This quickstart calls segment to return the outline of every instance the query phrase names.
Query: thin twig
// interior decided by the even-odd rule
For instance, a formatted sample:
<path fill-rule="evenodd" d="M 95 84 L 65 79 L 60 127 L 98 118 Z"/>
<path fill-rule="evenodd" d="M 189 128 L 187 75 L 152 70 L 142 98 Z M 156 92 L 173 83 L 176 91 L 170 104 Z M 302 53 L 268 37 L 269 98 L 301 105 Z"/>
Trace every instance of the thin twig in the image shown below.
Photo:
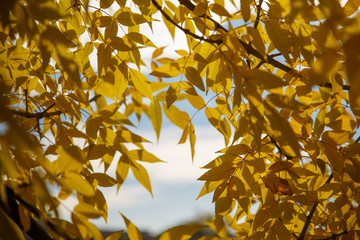
<path fill-rule="evenodd" d="M 338 234 L 331 234 L 333 235 L 325 238 L 317 239 L 320 240 L 334 240 L 338 238 L 336 237 L 340 237 L 340 236 L 348 233 L 348 231 L 346 230 Z"/>
<path fill-rule="evenodd" d="M 46 110 L 42 112 L 32 113 L 20 111 L 18 111 L 10 109 L 11 112 L 16 115 L 28 118 L 33 118 L 40 119 L 45 117 L 49 117 L 62 114 L 64 112 L 59 111 L 51 112 L 46 112 Z"/>
<path fill-rule="evenodd" d="M 155 0 L 151 0 L 151 1 L 155 7 L 159 10 L 166 19 L 174 25 L 181 30 L 186 34 L 191 36 L 197 39 L 211 43 L 221 44 L 222 42 L 222 40 L 220 39 L 215 40 L 206 38 L 202 36 L 197 35 L 189 30 L 182 27 L 175 22 L 170 16 L 165 13 L 161 7 Z"/>
<path fill-rule="evenodd" d="M 319 203 L 317 200 L 313 205 L 311 210 L 310 211 L 310 212 L 306 219 L 305 223 L 299 236 L 297 239 L 298 240 L 303 240 L 310 224 L 314 213 Z M 333 174 L 331 173 L 325 183 L 325 184 L 329 183 L 332 179 L 333 178 Z"/>
<path fill-rule="evenodd" d="M 301 74 L 296 70 L 274 59 L 275 55 L 266 55 L 266 57 L 263 57 L 260 52 L 259 52 L 249 43 L 244 42 L 240 38 L 238 40 L 242 46 L 243 46 L 247 53 L 256 57 L 262 61 L 271 65 L 288 73 L 301 77 Z M 195 38 L 209 43 L 214 43 L 219 44 L 223 43 L 222 39 L 215 40 L 206 38 L 202 36 L 199 36 L 191 32 L 187 29 L 185 29 L 173 21 L 162 9 L 159 4 L 155 0 L 151 0 L 155 7 L 162 13 L 164 17 L 181 30 L 186 34 L 190 35 Z M 193 3 L 188 0 L 178 0 L 179 2 L 191 11 L 193 11 L 195 7 Z M 222 29 L 225 33 L 229 31 L 220 24 L 205 14 L 201 16 L 210 20 L 214 23 L 216 28 Z M 333 87 L 331 83 L 326 83 L 321 86 L 329 88 Z M 351 86 L 347 85 L 343 85 L 343 90 L 349 90 Z"/>
<path fill-rule="evenodd" d="M 254 27 L 256 30 L 259 23 L 261 10 L 261 6 L 263 2 L 263 0 L 260 0 L 258 5 L 257 6 L 257 15 L 256 19 L 254 23 Z"/>

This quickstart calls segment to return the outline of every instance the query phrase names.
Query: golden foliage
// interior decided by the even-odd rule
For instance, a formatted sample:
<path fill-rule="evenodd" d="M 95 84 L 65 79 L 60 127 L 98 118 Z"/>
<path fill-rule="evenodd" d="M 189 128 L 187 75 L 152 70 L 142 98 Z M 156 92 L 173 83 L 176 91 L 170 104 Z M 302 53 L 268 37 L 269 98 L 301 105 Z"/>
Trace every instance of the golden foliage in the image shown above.
<path fill-rule="evenodd" d="M 192 121 L 194 117 L 182 109 L 181 101 L 186 99 L 197 112 L 203 111 L 211 125 L 223 135 L 226 148 L 218 151 L 219 156 L 203 167 L 208 171 L 197 179 L 205 183 L 198 197 L 214 192 L 215 217 L 204 225 L 190 225 L 174 227 L 165 232 L 160 239 L 189 239 L 195 233 L 207 227 L 217 236 L 206 236 L 201 239 L 229 238 L 233 232 L 237 239 L 358 239 L 360 235 L 359 203 L 360 185 L 360 147 L 359 143 L 360 103 L 360 20 L 358 0 L 339 1 L 279 1 L 223 1 L 181 0 L 177 2 L 153 0 L 143 1 L 101 0 L 97 6 L 90 5 L 88 1 L 73 0 L 57 1 L 10 0 L 5 2 L 0 11 L 0 197 L 1 238 L 9 237 L 23 239 L 21 230 L 46 229 L 33 238 L 47 239 L 50 235 L 58 239 L 102 239 L 100 232 L 88 219 L 101 217 L 107 220 L 107 202 L 99 187 L 121 187 L 130 170 L 141 185 L 152 195 L 152 189 L 147 170 L 140 162 L 155 163 L 162 161 L 145 149 L 146 139 L 133 131 L 132 115 L 139 121 L 144 113 L 148 116 L 159 139 L 164 116 L 183 131 L 179 145 L 189 140 L 192 159 L 195 155 L 196 127 Z M 168 32 L 175 38 L 176 28 L 185 33 L 188 49 L 177 49 L 178 59 L 162 57 L 164 47 L 157 46 L 140 31 L 140 26 L 153 29 L 153 21 L 163 21 Z M 79 202 L 71 211 L 71 222 L 60 219 L 57 212 L 59 204 L 73 194 Z M 144 65 L 140 49 L 155 48 L 151 59 L 152 78 L 148 78 L 140 70 Z M 130 239 L 142 239 L 140 232 L 131 221 L 122 215 Z M 105 172 L 94 171 L 92 161 L 100 158 Z M 114 174 L 107 171 L 113 160 L 116 166 Z M 106 239 L 117 239 L 123 232 L 119 231 Z M 117 10 L 112 16 L 107 12 L 110 6 Z M 49 191 L 49 186 L 57 186 L 58 192 Z M 155 19 L 154 14 L 159 11 L 163 19 Z M 120 153 L 120 159 L 114 159 L 115 153 Z M 170 83 L 164 78 L 176 78 Z M 84 144 L 78 147 L 79 138 Z"/>

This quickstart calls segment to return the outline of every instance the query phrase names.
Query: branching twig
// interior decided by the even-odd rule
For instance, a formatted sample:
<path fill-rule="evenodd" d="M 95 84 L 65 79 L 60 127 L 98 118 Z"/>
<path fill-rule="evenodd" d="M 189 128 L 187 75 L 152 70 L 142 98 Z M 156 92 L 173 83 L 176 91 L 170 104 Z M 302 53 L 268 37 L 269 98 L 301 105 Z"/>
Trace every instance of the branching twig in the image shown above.
<path fill-rule="evenodd" d="M 250 44 L 245 42 L 238 38 L 238 40 L 242 46 L 243 46 L 247 53 L 254 56 L 262 61 L 271 65 L 288 73 L 290 73 L 296 76 L 301 76 L 299 72 L 292 68 L 274 59 L 272 55 L 266 55 L 266 57 L 263 57 L 260 52 L 259 52 Z M 184 32 L 184 33 L 193 37 L 196 39 L 207 42 L 213 44 L 219 44 L 219 45 L 223 43 L 222 39 L 218 39 L 214 40 L 214 39 L 205 38 L 204 36 L 200 36 L 182 27 L 178 24 L 168 15 L 164 12 L 159 4 L 155 0 L 151 0 L 154 6 L 161 12 L 163 16 L 175 26 Z M 179 2 L 191 11 L 194 11 L 195 5 L 191 1 L 187 0 L 178 0 Z M 223 30 L 225 33 L 229 31 L 220 24 L 205 14 L 201 16 L 210 20 L 214 23 L 216 28 Z M 332 87 L 332 83 L 325 83 L 323 86 L 330 88 Z M 351 86 L 344 85 L 343 88 L 345 90 L 349 90 Z"/>
<path fill-rule="evenodd" d="M 62 114 L 64 112 L 59 111 L 51 112 L 45 112 L 48 110 L 46 110 L 42 112 L 32 113 L 20 111 L 12 110 L 10 110 L 13 114 L 24 117 L 28 118 L 32 118 L 41 119 L 41 118 L 54 116 Z"/>
<path fill-rule="evenodd" d="M 342 235 L 346 234 L 349 232 L 346 230 L 338 234 L 331 234 L 333 235 L 325 238 L 317 239 L 320 240 L 334 240 L 338 237 Z"/>
<path fill-rule="evenodd" d="M 299 236 L 297 240 L 303 240 L 310 224 L 314 213 L 319 203 L 317 200 L 313 205 L 311 210 L 310 211 L 310 212 L 306 219 L 305 223 Z M 329 183 L 332 179 L 333 178 L 333 174 L 330 174 L 330 175 L 326 181 L 325 184 Z"/>
<path fill-rule="evenodd" d="M 184 32 L 184 33 L 193 37 L 196 39 L 204 41 L 211 43 L 221 44 L 222 42 L 222 40 L 221 39 L 215 40 L 206 38 L 202 36 L 200 36 L 194 33 L 189 30 L 182 27 L 173 20 L 170 16 L 165 13 L 161 7 L 155 0 L 151 0 L 151 1 L 156 8 L 160 11 L 165 18 L 175 26 Z"/>
<path fill-rule="evenodd" d="M 261 10 L 261 6 L 263 2 L 263 0 L 260 0 L 258 5 L 257 6 L 257 15 L 256 19 L 254 23 L 254 28 L 256 29 L 259 23 Z"/>

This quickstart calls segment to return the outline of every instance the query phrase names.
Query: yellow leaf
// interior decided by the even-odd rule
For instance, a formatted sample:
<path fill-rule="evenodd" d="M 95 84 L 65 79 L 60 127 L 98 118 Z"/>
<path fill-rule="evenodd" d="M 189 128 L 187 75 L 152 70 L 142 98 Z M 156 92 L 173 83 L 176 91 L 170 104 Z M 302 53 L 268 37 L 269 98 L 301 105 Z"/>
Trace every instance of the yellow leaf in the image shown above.
<path fill-rule="evenodd" d="M 124 127 L 123 127 L 116 132 L 116 137 L 115 141 L 131 143 L 147 142 L 149 141 L 136 134 L 130 131 Z M 114 141 L 110 143 L 114 144 Z M 111 129 L 110 131 L 112 131 Z"/>
<path fill-rule="evenodd" d="M 162 233 L 159 239 L 160 240 L 187 240 L 191 238 L 195 233 L 203 229 L 207 228 L 207 226 L 205 225 L 183 225 L 179 226 L 173 227 Z"/>
<path fill-rule="evenodd" d="M 126 38 L 122 38 L 115 36 L 111 37 L 110 36 L 110 40 L 108 40 L 110 45 L 111 46 L 115 49 L 119 51 L 131 51 L 137 49 L 137 47 L 133 44 L 130 43 Z M 111 53 L 111 50 L 110 51 Z"/>
<path fill-rule="evenodd" d="M 281 23 L 277 20 L 270 19 L 270 20 L 265 21 L 265 27 L 271 41 L 284 57 L 289 61 L 289 53 L 291 44 L 290 43 L 290 38 L 285 30 L 281 28 Z"/>
<path fill-rule="evenodd" d="M 316 117 L 314 127 L 314 136 L 316 140 L 318 140 L 323 132 L 324 130 L 325 125 L 324 121 L 326 114 L 326 108 L 322 107 L 319 111 Z"/>
<path fill-rule="evenodd" d="M 355 133 L 356 132 L 340 131 L 325 131 L 322 135 L 322 140 L 327 143 L 329 144 L 336 145 L 340 145 L 348 143 L 352 140 L 352 138 Z"/>
<path fill-rule="evenodd" d="M 138 14 L 139 13 L 127 12 L 122 12 L 117 16 L 117 20 L 118 20 L 120 24 L 127 26 L 131 26 L 138 25 L 143 23 L 152 21 L 152 19 L 144 15 Z"/>
<path fill-rule="evenodd" d="M 64 178 L 70 183 L 71 183 L 71 187 L 77 191 L 77 192 L 86 196 L 91 197 L 95 195 L 95 192 L 93 186 L 87 181 L 79 174 L 74 172 L 67 172 L 64 174 Z"/>
<path fill-rule="evenodd" d="M 111 58 L 111 52 L 112 52 L 111 48 L 103 43 L 101 43 L 98 47 L 97 55 L 98 71 L 98 76 L 102 76 L 105 72 L 109 65 Z"/>
<path fill-rule="evenodd" d="M 360 5 L 360 1 L 358 0 L 350 0 L 346 1 L 346 3 L 343 8 L 344 13 L 346 17 L 349 16 L 353 15 L 359 8 Z"/>
<path fill-rule="evenodd" d="M 150 104 L 148 113 L 157 137 L 157 140 L 159 140 L 160 133 L 162 122 L 162 115 L 161 106 L 158 100 L 157 99 L 153 99 L 155 100 Z"/>
<path fill-rule="evenodd" d="M 99 27 L 105 27 L 111 24 L 112 20 L 112 17 L 110 16 L 101 16 L 97 18 L 95 22 L 95 24 Z"/>
<path fill-rule="evenodd" d="M 215 190 L 222 182 L 223 181 L 209 181 L 205 182 L 197 198 L 198 199 L 203 196 Z"/>
<path fill-rule="evenodd" d="M 121 186 L 124 182 L 128 174 L 130 166 L 129 164 L 129 160 L 127 157 L 123 156 L 121 156 L 118 162 L 116 169 L 116 175 L 117 187 L 117 191 L 119 190 Z"/>
<path fill-rule="evenodd" d="M 245 22 L 249 21 L 251 13 L 250 10 L 250 2 L 252 1 L 248 0 L 242 0 L 240 1 L 241 5 L 241 13 Z"/>
<path fill-rule="evenodd" d="M 195 131 L 194 127 L 192 123 L 190 123 L 189 128 L 189 135 L 190 143 L 191 151 L 192 159 L 194 159 L 195 151 L 195 146 L 196 138 Z"/>
<path fill-rule="evenodd" d="M 204 84 L 199 72 L 194 68 L 192 67 L 186 67 L 184 73 L 185 77 L 194 85 L 200 89 L 201 91 L 205 91 L 205 89 Z"/>
<path fill-rule="evenodd" d="M 21 178 L 21 175 L 17 166 L 14 160 L 10 154 L 10 150 L 6 141 L 4 141 L 0 140 L 1 145 L 0 158 L 0 166 L 2 170 L 7 176 L 8 177 L 12 179 L 16 179 Z"/>
<path fill-rule="evenodd" d="M 103 240 L 103 237 L 101 233 L 97 227 L 95 225 L 88 221 L 88 220 L 86 217 L 79 214 L 73 214 L 72 217 L 74 223 L 77 227 L 79 230 L 79 228 L 83 230 L 82 235 L 82 236 L 85 240 L 87 235 L 88 237 L 88 239 L 101 240 Z"/>
<path fill-rule="evenodd" d="M 258 227 L 263 226 L 264 222 L 265 223 L 271 218 L 275 215 L 278 210 L 279 203 L 276 201 L 269 203 L 263 205 L 256 214 L 252 225 L 252 231 L 255 231 Z"/>
<path fill-rule="evenodd" d="M 57 151 L 59 155 L 58 159 L 55 162 L 55 172 L 56 174 L 63 173 L 69 171 L 80 172 L 83 168 L 83 164 L 85 161 L 83 154 L 83 153 L 80 149 L 80 148 L 74 145 L 69 145 L 71 146 L 65 147 L 59 146 Z"/>
<path fill-rule="evenodd" d="M 127 233 L 130 240 L 141 240 L 143 239 L 141 233 L 133 223 L 122 214 L 120 213 L 126 225 L 127 229 Z"/>
<path fill-rule="evenodd" d="M 193 14 L 197 16 L 201 16 L 205 14 L 207 10 L 208 7 L 206 3 L 202 2 L 199 2 L 192 11 Z"/>
<path fill-rule="evenodd" d="M 152 89 L 149 81 L 144 74 L 134 69 L 131 69 L 130 72 L 130 78 L 137 90 L 146 97 L 150 99 L 150 100 L 154 100 L 153 99 Z"/>
<path fill-rule="evenodd" d="M 294 110 L 299 110 L 304 108 L 304 105 L 301 103 L 295 100 L 294 98 L 287 95 L 271 94 L 270 94 L 266 96 L 266 100 L 267 100 L 276 106 L 282 108 Z"/>
<path fill-rule="evenodd" d="M 220 5 L 221 4 L 214 3 L 209 6 L 209 9 L 213 12 L 221 16 L 231 17 L 231 16 L 227 10 L 226 10 L 224 6 Z"/>
<path fill-rule="evenodd" d="M 103 213 L 96 209 L 92 205 L 85 203 L 80 203 L 74 207 L 74 212 L 81 214 L 86 217 L 89 218 L 98 218 L 104 215 L 103 214 Z"/>
<path fill-rule="evenodd" d="M 199 109 L 199 110 L 204 108 L 206 107 L 204 99 L 200 96 L 199 95 L 185 94 L 184 95 L 185 97 L 194 108 Z M 184 83 L 183 81 L 182 83 Z"/>
<path fill-rule="evenodd" d="M 127 37 L 131 40 L 146 46 L 152 47 L 156 48 L 156 47 L 152 42 L 152 41 L 145 36 L 139 33 L 133 32 L 131 32 L 127 34 Z"/>
<path fill-rule="evenodd" d="M 181 87 L 180 83 L 176 82 L 175 82 L 171 84 L 166 93 L 166 103 L 167 108 L 170 108 L 175 101 L 177 100 Z M 165 110 L 165 107 L 164 108 Z"/>
<path fill-rule="evenodd" d="M 163 162 L 165 162 L 161 160 L 154 155 L 143 149 L 138 149 L 136 150 L 130 150 L 124 153 L 130 158 L 128 159 L 130 159 L 134 161 L 137 160 L 150 163 Z"/>
<path fill-rule="evenodd" d="M 254 69 L 244 73 L 245 77 L 249 79 L 248 81 L 250 81 L 253 85 L 257 86 L 261 89 L 270 89 L 280 87 L 287 85 L 287 83 L 274 74 L 264 71 L 256 69 Z"/>
<path fill-rule="evenodd" d="M 183 130 L 190 122 L 191 121 L 189 116 L 186 112 L 182 111 L 180 111 L 177 107 L 173 106 L 173 105 L 168 108 L 164 105 L 163 107 L 164 111 L 165 114 L 170 121 Z"/>
<path fill-rule="evenodd" d="M 203 181 L 217 181 L 229 178 L 231 174 L 233 174 L 235 169 L 236 169 L 235 165 L 231 162 L 227 162 L 215 167 L 208 171 L 199 178 L 198 179 L 198 180 Z"/>
<path fill-rule="evenodd" d="M 100 0 L 100 8 L 102 9 L 106 9 L 108 8 L 113 4 L 114 0 Z"/>
<path fill-rule="evenodd" d="M 108 26 L 107 25 L 105 29 L 105 33 L 104 35 L 105 39 L 109 39 L 109 38 L 117 36 L 118 32 L 118 28 L 117 21 L 114 21 L 113 18 L 111 22 Z"/>
<path fill-rule="evenodd" d="M 130 166 L 134 176 L 138 181 L 139 183 L 145 187 L 145 190 L 146 188 L 153 197 L 152 190 L 149 176 L 145 168 L 141 165 L 134 161 L 131 161 Z"/>
<path fill-rule="evenodd" d="M 110 176 L 104 173 L 94 173 L 90 175 L 90 177 L 96 179 L 98 183 L 99 186 L 104 187 L 110 187 L 115 185 L 117 181 Z"/>
<path fill-rule="evenodd" d="M 122 231 L 115 232 L 108 236 L 105 240 L 119 240 L 123 234 L 124 233 L 123 229 Z"/>
<path fill-rule="evenodd" d="M 66 12 L 62 9 L 56 3 L 52 1 L 42 1 L 40 2 L 29 2 L 31 12 L 37 20 L 43 21 L 48 20 L 58 20 L 58 19 L 66 16 Z"/>
<path fill-rule="evenodd" d="M 243 144 L 236 144 L 238 145 L 233 145 L 223 149 L 217 152 L 224 153 L 236 156 L 243 155 L 249 153 L 250 150 L 251 152 L 251 148 L 247 145 Z"/>
<path fill-rule="evenodd" d="M 189 135 L 189 126 L 190 125 L 186 126 L 183 130 L 182 136 L 181 137 L 178 143 L 178 144 L 182 144 L 185 143 Z"/>
<path fill-rule="evenodd" d="M 331 165 L 334 170 L 338 172 L 343 172 L 344 164 L 344 162 L 342 158 L 342 155 L 336 146 L 330 145 L 326 143 L 321 142 L 321 147 L 325 150 L 323 150 Z"/>
<path fill-rule="evenodd" d="M 0 208 L 0 238 L 3 239 L 14 239 L 25 240 L 25 239 L 21 230 L 15 222 Z"/>
<path fill-rule="evenodd" d="M 291 239 L 292 237 L 292 235 L 290 231 L 284 225 L 283 221 L 281 221 L 277 219 L 275 222 L 274 226 L 274 230 L 279 239 Z"/>
<path fill-rule="evenodd" d="M 247 32 L 248 30 L 249 37 L 252 43 L 255 47 L 261 54 L 263 56 L 265 55 L 265 51 L 266 51 L 264 43 L 262 38 L 258 30 L 253 27 L 247 27 Z M 245 1 L 241 1 L 242 3 Z"/>
<path fill-rule="evenodd" d="M 170 62 L 159 67 L 149 74 L 157 77 L 161 77 L 170 78 L 179 76 L 181 73 L 180 67 L 178 63 L 176 62 Z"/>
<path fill-rule="evenodd" d="M 295 135 L 288 121 L 282 117 L 279 113 L 268 104 L 264 102 L 266 110 L 265 113 L 266 116 L 269 120 L 270 124 L 271 125 L 267 128 L 271 135 L 280 146 L 285 152 L 288 156 L 295 157 L 300 156 L 299 148 L 299 144 Z"/>
<path fill-rule="evenodd" d="M 293 166 L 293 163 L 292 163 L 288 161 L 280 161 L 276 162 L 270 166 L 268 170 L 272 173 L 276 173 L 281 171 L 288 170 Z"/>
<path fill-rule="evenodd" d="M 264 177 L 262 179 L 266 187 L 270 189 L 273 194 L 279 193 L 283 195 L 289 195 L 289 196 L 293 195 L 293 191 L 291 189 L 289 184 L 287 180 L 279 177 L 277 176 L 273 173 L 269 173 Z"/>

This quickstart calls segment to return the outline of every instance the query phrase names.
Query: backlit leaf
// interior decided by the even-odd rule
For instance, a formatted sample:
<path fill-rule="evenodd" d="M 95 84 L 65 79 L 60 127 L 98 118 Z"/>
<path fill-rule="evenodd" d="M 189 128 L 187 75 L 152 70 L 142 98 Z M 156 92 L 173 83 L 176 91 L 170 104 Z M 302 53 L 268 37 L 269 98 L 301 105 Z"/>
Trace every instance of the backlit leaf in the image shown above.
<path fill-rule="evenodd" d="M 153 197 L 152 190 L 149 176 L 145 168 L 141 165 L 133 161 L 130 164 L 130 166 L 135 178 L 139 181 L 139 183 L 143 185 L 149 192 Z"/>
<path fill-rule="evenodd" d="M 142 240 L 143 238 L 141 233 L 133 223 L 121 213 L 120 213 L 126 225 L 127 231 L 128 236 L 130 240 Z"/>
<path fill-rule="evenodd" d="M 98 210 L 93 207 L 92 205 L 84 203 L 80 203 L 74 207 L 74 212 L 79 213 L 87 217 L 88 218 L 98 218 L 104 215 L 102 213 Z"/>
<path fill-rule="evenodd" d="M 245 75 L 253 85 L 255 85 L 261 88 L 262 89 L 270 89 L 285 86 L 287 82 L 285 82 L 278 77 L 277 76 L 265 71 L 254 69 L 250 71 L 245 73 Z"/>
<path fill-rule="evenodd" d="M 93 186 L 87 181 L 79 174 L 74 172 L 66 172 L 64 175 L 65 179 L 66 179 L 72 184 L 71 186 L 78 192 L 86 196 L 94 196 L 95 194 L 95 192 Z"/>
<path fill-rule="evenodd" d="M 184 71 L 184 74 L 187 79 L 194 85 L 200 89 L 200 90 L 205 91 L 204 83 L 203 82 L 199 72 L 194 68 L 190 67 L 186 67 Z"/>
<path fill-rule="evenodd" d="M 150 99 L 151 100 L 153 100 L 153 98 L 151 86 L 149 81 L 144 74 L 134 69 L 131 69 L 130 72 L 130 78 L 137 90 L 146 97 Z"/>
<path fill-rule="evenodd" d="M 191 238 L 195 233 L 203 229 L 207 228 L 207 226 L 205 225 L 180 225 L 182 226 L 177 226 L 169 229 L 163 233 L 161 235 L 159 239 L 160 240 L 187 240 Z"/>
<path fill-rule="evenodd" d="M 192 159 L 194 159 L 195 151 L 195 146 L 196 138 L 195 131 L 194 127 L 192 123 L 190 123 L 189 128 L 189 137 L 190 141 L 191 153 Z"/>
<path fill-rule="evenodd" d="M 6 238 L 14 239 L 25 240 L 25 239 L 21 230 L 13 220 L 1 209 L 0 210 L 0 226 L 1 232 L 0 230 L 0 235 L 2 239 L 8 239 Z"/>

